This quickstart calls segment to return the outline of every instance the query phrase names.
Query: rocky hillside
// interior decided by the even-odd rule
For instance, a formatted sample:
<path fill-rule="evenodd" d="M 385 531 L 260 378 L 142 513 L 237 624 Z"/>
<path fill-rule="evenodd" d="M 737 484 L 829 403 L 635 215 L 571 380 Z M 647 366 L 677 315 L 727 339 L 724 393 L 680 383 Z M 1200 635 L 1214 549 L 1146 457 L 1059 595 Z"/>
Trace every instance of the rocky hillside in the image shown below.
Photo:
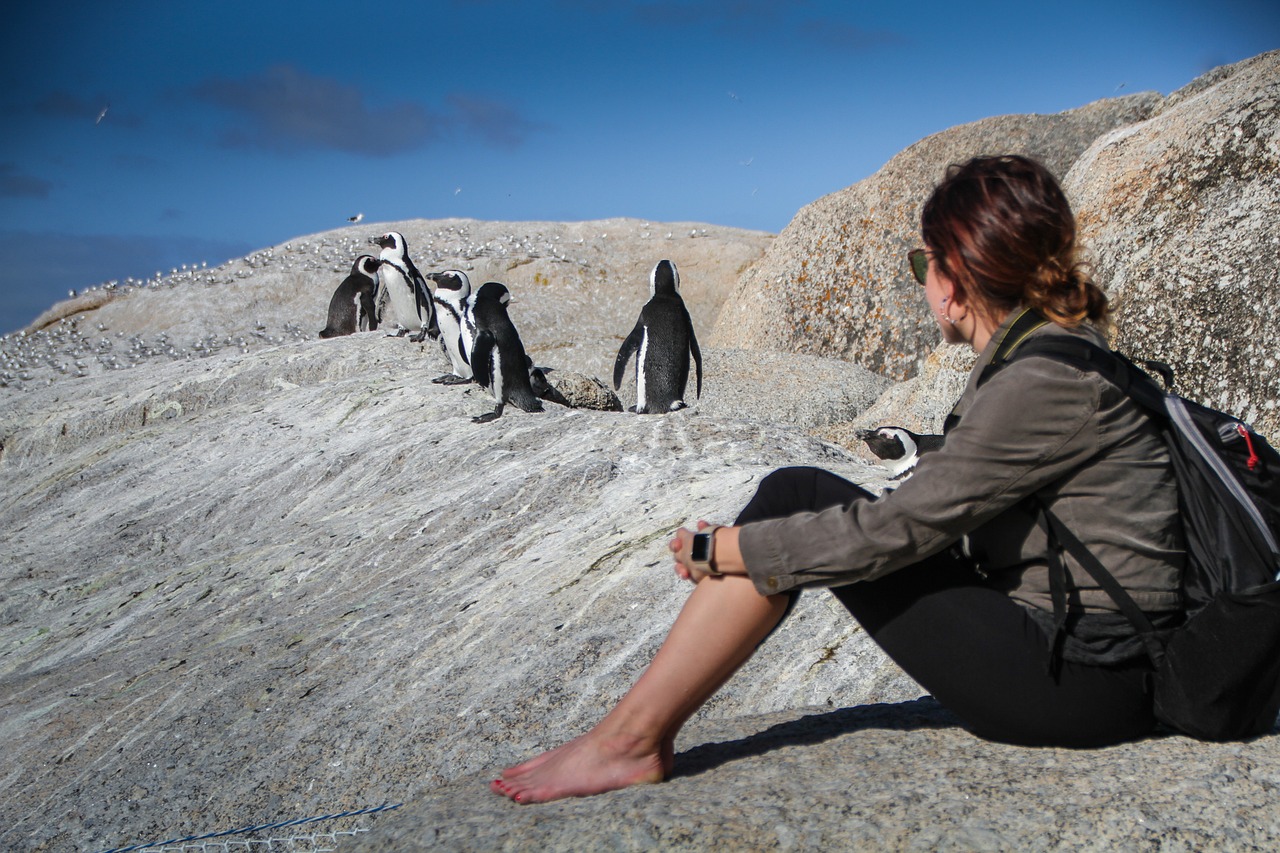
<path fill-rule="evenodd" d="M 341 841 L 342 849 L 808 849 L 819 847 L 1006 849 L 1269 849 L 1280 836 L 1280 757 L 1275 738 L 1213 746 L 1169 736 L 1100 751 L 1024 750 L 975 740 L 877 651 L 827 595 L 813 594 L 681 735 L 676 778 L 666 784 L 526 809 L 486 792 L 494 770 L 579 733 L 598 718 L 645 666 L 687 593 L 671 572 L 663 543 L 673 528 L 701 517 L 729 521 L 763 475 L 784 464 L 818 464 L 880 489 L 882 471 L 851 450 L 854 424 L 890 421 L 933 426 L 954 396 L 970 358 L 960 349 L 935 350 L 907 368 L 912 315 L 885 302 L 875 312 L 841 289 L 827 307 L 849 306 L 850 332 L 816 312 L 821 348 L 763 349 L 740 308 L 779 277 L 797 306 L 830 288 L 850 249 L 824 254 L 843 227 L 896 253 L 907 240 L 850 214 L 889 189 L 868 185 L 804 211 L 779 238 L 698 224 L 399 222 L 304 237 L 219 268 L 94 289 L 54 308 L 28 333 L 0 340 L 0 739 L 0 850 L 94 850 L 402 802 L 398 809 L 354 821 L 369 834 Z M 1239 398 L 1275 434 L 1274 328 L 1240 319 L 1275 281 L 1276 53 L 1212 74 L 1169 98 L 1144 94 L 1059 116 L 993 120 L 984 146 L 1021 126 L 1066 178 L 1088 235 L 1098 245 L 1099 277 L 1121 297 L 1120 334 L 1137 348 L 1165 341 L 1164 300 L 1222 338 L 1189 332 L 1171 362 L 1229 350 L 1261 361 Z M 536 361 L 561 376 L 610 379 L 615 351 L 647 296 L 648 271 L 659 258 L 673 258 L 704 346 L 706 382 L 696 407 L 665 417 L 557 406 L 476 426 L 469 418 L 493 407 L 480 390 L 430 384 L 448 365 L 438 348 L 372 333 L 318 341 L 329 296 L 372 232 L 401 229 L 422 269 L 454 267 L 509 283 L 516 299 L 510 310 Z M 945 163 L 975 138 L 973 126 L 925 142 L 891 163 L 917 206 Z M 881 363 L 851 359 L 873 328 L 887 329 Z M 1175 287 L 1150 291 L 1139 282 L 1189 256 Z M 1246 298 L 1234 295 L 1235 251 L 1252 250 Z M 1255 338 L 1253 352 L 1236 347 L 1238 322 Z"/>
<path fill-rule="evenodd" d="M 1210 72 L 1167 98 L 1148 93 L 1099 102 L 1058 115 L 996 117 L 944 131 L 907 148 L 869 178 L 816 201 L 800 211 L 759 262 L 744 275 L 710 339 L 713 344 L 847 358 L 897 380 L 916 376 L 939 338 L 902 256 L 918 243 L 919 208 L 948 165 L 976 155 L 1015 152 L 1039 157 L 1064 179 L 1096 277 L 1117 303 L 1115 344 L 1137 358 L 1154 358 L 1175 367 L 1181 393 L 1236 412 L 1267 434 L 1280 434 L 1279 326 L 1273 321 L 1273 296 L 1280 282 L 1280 57 L 1280 50 Z"/>

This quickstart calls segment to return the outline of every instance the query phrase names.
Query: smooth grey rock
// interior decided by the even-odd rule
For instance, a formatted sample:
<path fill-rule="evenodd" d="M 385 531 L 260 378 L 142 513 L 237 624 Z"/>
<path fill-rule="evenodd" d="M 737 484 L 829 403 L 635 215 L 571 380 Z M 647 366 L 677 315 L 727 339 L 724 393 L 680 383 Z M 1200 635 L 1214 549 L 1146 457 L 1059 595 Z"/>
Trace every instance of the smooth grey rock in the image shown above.
<path fill-rule="evenodd" d="M 447 362 L 436 349 L 368 333 L 142 367 L 10 394 L 0 414 L 0 528 L 6 531 L 0 571 L 0 737 L 6 745 L 0 848 L 34 850 L 111 847 L 405 799 L 414 791 L 494 769 L 582 730 L 600 716 L 647 664 L 688 591 L 672 572 L 665 543 L 674 529 L 702 517 L 729 522 L 765 473 L 784 464 L 818 464 L 875 486 L 881 471 L 788 426 L 689 411 L 650 417 L 549 406 L 541 415 L 510 410 L 492 425 L 469 422 L 492 404 L 480 389 L 432 385 Z M 920 689 L 883 657 L 828 595 L 806 597 L 754 662 L 700 713 L 710 719 L 820 704 L 911 699 Z"/>
<path fill-rule="evenodd" d="M 1270 849 L 1280 837 L 1280 752 L 1274 735 L 1245 744 L 1206 744 L 1170 735 L 1098 750 L 1028 749 L 984 741 L 966 733 L 946 710 L 928 699 L 853 707 L 822 707 L 691 723 L 679 741 L 676 773 L 668 782 L 574 800 L 522 807 L 486 792 L 486 778 L 478 775 L 424 791 L 415 801 L 365 824 L 370 831 L 341 849 L 354 851 L 575 850 L 908 850 L 992 851 L 1231 850 Z"/>

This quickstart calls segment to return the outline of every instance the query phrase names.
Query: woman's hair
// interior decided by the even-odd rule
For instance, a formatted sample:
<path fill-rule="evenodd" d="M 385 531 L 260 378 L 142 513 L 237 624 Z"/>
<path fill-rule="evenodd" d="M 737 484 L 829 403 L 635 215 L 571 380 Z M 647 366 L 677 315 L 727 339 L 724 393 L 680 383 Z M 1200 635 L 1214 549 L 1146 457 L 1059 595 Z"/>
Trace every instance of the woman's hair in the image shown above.
<path fill-rule="evenodd" d="M 1007 311 L 1021 304 L 1038 310 L 1047 318 L 1067 327 L 1088 320 L 1104 324 L 1108 313 L 1107 298 L 1076 257 L 1076 225 L 1070 206 L 1056 179 L 1042 164 L 1022 156 L 979 157 L 948 168 L 946 176 L 923 206 L 922 235 L 926 246 L 965 299 L 987 309 Z"/>

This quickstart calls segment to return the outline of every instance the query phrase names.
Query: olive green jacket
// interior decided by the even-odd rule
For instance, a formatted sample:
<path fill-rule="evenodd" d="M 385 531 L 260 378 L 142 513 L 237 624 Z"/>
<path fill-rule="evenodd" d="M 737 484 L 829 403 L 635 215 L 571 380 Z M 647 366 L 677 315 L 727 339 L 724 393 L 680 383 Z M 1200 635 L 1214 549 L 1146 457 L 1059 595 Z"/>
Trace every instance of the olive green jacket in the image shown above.
<path fill-rule="evenodd" d="M 1025 499 L 1036 494 L 1114 575 L 1142 609 L 1153 613 L 1180 608 L 1179 580 L 1185 556 L 1175 482 L 1165 446 L 1149 420 L 1125 394 L 1101 376 L 1046 357 L 1030 356 L 1012 361 L 979 387 L 977 381 L 1019 312 L 1014 312 L 983 351 L 953 412 L 960 419 L 948 432 L 943 447 L 922 457 L 910 479 L 876 500 L 743 525 L 739 542 L 748 573 L 762 595 L 808 586 L 832 586 L 877 578 L 956 545 L 967 548 L 990 583 L 1026 605 L 1052 610 L 1047 567 L 1048 543 Z M 1069 555 L 1064 555 L 1071 573 L 1072 603 L 1087 612 L 1115 611 L 1110 598 Z M 1105 346 L 1103 336 L 1090 326 L 1069 330 L 1051 323 L 1031 335 L 1080 335 Z"/>

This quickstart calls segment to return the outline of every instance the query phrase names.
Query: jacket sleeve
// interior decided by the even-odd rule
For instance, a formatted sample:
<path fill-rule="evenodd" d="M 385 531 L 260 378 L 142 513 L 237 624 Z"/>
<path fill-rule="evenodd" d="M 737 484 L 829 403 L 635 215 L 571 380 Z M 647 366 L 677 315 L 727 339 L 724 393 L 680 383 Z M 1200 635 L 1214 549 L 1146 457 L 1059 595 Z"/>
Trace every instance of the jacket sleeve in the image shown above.
<path fill-rule="evenodd" d="M 1099 450 L 1100 379 L 1058 361 L 1029 356 L 1010 364 L 975 391 L 961 421 L 948 433 L 943 447 L 923 456 L 911 478 L 879 499 L 743 525 L 739 540 L 746 568 L 758 591 L 766 595 L 806 586 L 832 586 L 880 577 L 940 551 L 1032 493 L 1088 462 Z"/>

